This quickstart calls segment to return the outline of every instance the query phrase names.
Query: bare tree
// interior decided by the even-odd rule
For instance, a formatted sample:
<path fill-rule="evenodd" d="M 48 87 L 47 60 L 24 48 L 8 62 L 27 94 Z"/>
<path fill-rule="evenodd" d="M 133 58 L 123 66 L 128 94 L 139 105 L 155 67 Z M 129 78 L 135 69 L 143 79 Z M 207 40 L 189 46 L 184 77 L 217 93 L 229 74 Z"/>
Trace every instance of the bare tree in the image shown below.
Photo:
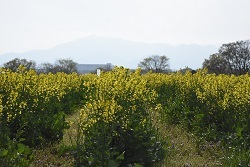
<path fill-rule="evenodd" d="M 139 63 L 138 66 L 142 68 L 147 70 L 151 70 L 157 73 L 163 72 L 163 71 L 168 69 L 169 67 L 169 58 L 168 58 L 165 56 L 154 55 L 147 58 L 143 58 L 145 59 Z"/>
<path fill-rule="evenodd" d="M 49 73 L 49 72 L 53 73 L 62 72 L 69 74 L 70 73 L 77 72 L 77 66 L 76 68 L 77 63 L 70 59 L 61 59 L 57 60 L 54 64 L 55 65 L 48 63 L 43 63 L 40 68 L 40 72 Z"/>
<path fill-rule="evenodd" d="M 39 68 L 38 71 L 40 73 L 47 73 L 51 72 L 52 73 L 56 73 L 57 72 L 56 69 L 55 69 L 53 64 L 49 63 L 42 63 Z"/>
<path fill-rule="evenodd" d="M 55 68 L 57 69 L 61 72 L 68 73 L 68 74 L 70 73 L 77 72 L 77 68 L 76 67 L 77 63 L 70 59 L 60 59 L 56 61 L 54 69 Z"/>
<path fill-rule="evenodd" d="M 111 63 L 107 63 L 105 67 L 104 68 L 105 71 L 111 71 L 113 69 L 113 65 Z"/>

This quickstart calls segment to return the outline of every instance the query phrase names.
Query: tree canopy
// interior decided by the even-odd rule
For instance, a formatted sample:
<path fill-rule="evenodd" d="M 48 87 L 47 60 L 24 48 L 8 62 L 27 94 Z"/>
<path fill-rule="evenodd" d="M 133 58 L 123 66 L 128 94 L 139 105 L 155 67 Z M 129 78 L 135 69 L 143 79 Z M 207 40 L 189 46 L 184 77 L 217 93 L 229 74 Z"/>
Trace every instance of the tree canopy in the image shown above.
<path fill-rule="evenodd" d="M 207 68 L 210 73 L 223 74 L 230 74 L 241 75 L 250 72 L 250 43 L 249 39 L 244 41 L 237 41 L 232 43 L 224 44 L 220 47 L 219 52 L 212 55 L 207 59 L 203 62 L 203 68 Z"/>
<path fill-rule="evenodd" d="M 143 61 L 141 61 L 138 65 L 138 67 L 141 67 L 143 69 L 154 71 L 154 72 L 159 73 L 164 71 L 168 69 L 169 67 L 169 58 L 168 58 L 165 56 L 153 55 L 147 58 L 144 58 Z"/>
<path fill-rule="evenodd" d="M 229 71 L 226 60 L 224 59 L 223 58 L 219 53 L 215 53 L 215 54 L 210 55 L 209 59 L 205 59 L 205 61 L 203 63 L 203 68 L 207 68 L 209 72 L 209 73 L 222 74 L 229 74 Z"/>
<path fill-rule="evenodd" d="M 12 60 L 4 64 L 3 63 L 3 67 L 11 70 L 15 72 L 15 71 L 19 70 L 18 69 L 21 65 L 25 67 L 25 69 L 29 70 L 31 69 L 35 69 L 36 67 L 36 62 L 31 60 L 32 61 L 29 61 L 25 59 L 22 59 L 16 58 Z"/>
<path fill-rule="evenodd" d="M 61 59 L 57 60 L 54 64 L 47 63 L 43 63 L 40 68 L 39 72 L 49 73 L 49 72 L 53 73 L 62 72 L 69 74 L 70 73 L 77 72 L 77 66 L 76 68 L 77 63 L 70 59 Z"/>

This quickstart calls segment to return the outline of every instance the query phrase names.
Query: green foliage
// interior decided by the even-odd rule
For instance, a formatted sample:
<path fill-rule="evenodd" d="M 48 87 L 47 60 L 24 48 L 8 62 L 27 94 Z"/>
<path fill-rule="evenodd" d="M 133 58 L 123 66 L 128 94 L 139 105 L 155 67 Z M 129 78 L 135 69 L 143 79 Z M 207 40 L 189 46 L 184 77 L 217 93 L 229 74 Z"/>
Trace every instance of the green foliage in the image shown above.
<path fill-rule="evenodd" d="M 221 74 L 227 74 L 242 75 L 246 74 L 250 72 L 250 43 L 249 39 L 244 41 L 238 41 L 226 44 L 224 44 L 220 47 L 219 52 L 214 54 L 209 57 L 209 59 L 205 59 L 204 63 L 203 64 L 203 68 L 207 68 L 210 73 Z"/>
<path fill-rule="evenodd" d="M 16 137 L 18 138 L 9 139 L 9 133 L 10 133 L 8 129 L 4 124 L 3 122 L 0 122 L 0 163 L 0 167 L 10 167 L 14 166 L 19 167 L 25 167 L 29 165 L 33 158 L 33 155 L 31 149 L 27 146 L 23 144 L 23 141 L 25 141 L 25 139 L 19 138 L 18 134 Z"/>
<path fill-rule="evenodd" d="M 225 147 L 230 147 L 229 146 L 238 150 L 245 150 L 249 149 L 250 137 L 250 122 L 249 111 L 250 105 L 249 101 L 250 97 L 250 84 L 249 86 L 250 79 L 249 75 L 236 76 L 218 75 L 220 76 L 206 74 L 204 71 L 198 71 L 195 75 L 188 72 L 184 75 L 179 73 L 170 75 L 150 74 L 144 76 L 148 81 L 148 87 L 154 90 L 159 94 L 157 102 L 161 103 L 164 108 L 163 116 L 166 122 L 169 122 L 183 125 L 190 131 L 196 134 L 200 138 L 200 142 L 204 141 L 221 142 L 223 143 Z M 242 151 L 237 151 L 236 157 L 241 155 Z M 237 136 L 227 140 L 231 136 Z M 245 143 L 243 148 L 241 143 Z M 245 161 L 249 164 L 249 159 Z"/>
<path fill-rule="evenodd" d="M 250 165 L 250 155 L 249 142 L 249 138 L 247 142 L 247 140 L 242 138 L 240 139 L 237 134 L 236 134 L 228 136 L 226 139 L 226 145 L 227 143 L 222 159 L 225 165 L 228 166 L 249 167 Z"/>

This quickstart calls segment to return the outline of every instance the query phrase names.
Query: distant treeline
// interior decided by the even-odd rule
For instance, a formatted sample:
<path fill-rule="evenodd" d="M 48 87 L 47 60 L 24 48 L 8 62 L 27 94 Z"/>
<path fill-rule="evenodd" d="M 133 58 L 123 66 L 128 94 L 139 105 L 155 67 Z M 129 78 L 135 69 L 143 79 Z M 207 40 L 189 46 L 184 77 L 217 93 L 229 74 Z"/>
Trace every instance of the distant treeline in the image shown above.
<path fill-rule="evenodd" d="M 250 43 L 249 39 L 244 41 L 238 41 L 222 45 L 219 49 L 217 53 L 212 54 L 208 59 L 205 59 L 202 65 L 202 69 L 207 69 L 208 73 L 223 74 L 227 74 L 242 75 L 250 72 Z M 17 71 L 20 66 L 24 66 L 28 70 L 33 69 L 40 73 L 52 73 L 63 72 L 68 74 L 70 73 L 77 72 L 77 63 L 70 58 L 66 59 L 61 59 L 57 60 L 54 64 L 48 63 L 43 63 L 37 66 L 36 61 L 16 58 L 4 64 L 3 63 L 3 67 L 9 69 L 13 71 Z M 138 63 L 138 67 L 142 68 L 143 72 L 147 72 L 151 71 L 157 73 L 168 73 L 177 72 L 170 69 L 169 58 L 164 55 L 161 56 L 157 55 L 153 55 L 143 59 L 142 61 Z M 198 69 L 191 69 L 186 66 L 184 69 L 180 69 L 179 72 L 185 73 L 186 71 L 190 71 L 194 74 Z M 107 69 L 101 69 L 108 71 L 111 69 L 107 67 Z"/>

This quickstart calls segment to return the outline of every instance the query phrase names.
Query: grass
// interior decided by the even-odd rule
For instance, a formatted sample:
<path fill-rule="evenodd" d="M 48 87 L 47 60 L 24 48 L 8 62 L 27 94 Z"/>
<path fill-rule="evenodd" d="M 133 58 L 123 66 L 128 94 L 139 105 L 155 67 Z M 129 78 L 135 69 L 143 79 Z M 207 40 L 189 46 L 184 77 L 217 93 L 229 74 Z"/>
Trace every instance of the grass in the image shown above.
<path fill-rule="evenodd" d="M 43 149 L 39 149 L 34 151 L 34 155 L 35 157 L 34 161 L 30 164 L 30 167 L 36 167 L 38 166 L 43 167 L 47 166 L 46 167 L 66 167 L 73 166 L 74 162 L 74 161 L 73 157 L 69 154 L 61 155 L 58 154 L 59 145 L 49 145 Z"/>
<path fill-rule="evenodd" d="M 67 150 L 69 148 L 76 143 L 75 142 L 77 131 L 78 119 L 79 113 L 77 112 L 73 113 L 75 114 L 70 115 L 66 118 L 67 120 L 70 124 L 70 128 L 66 130 L 64 134 L 63 139 L 61 142 L 53 144 L 49 144 L 45 146 L 43 146 L 43 149 L 36 149 L 34 152 L 34 160 L 31 164 L 30 167 L 38 167 L 36 166 L 45 167 L 67 167 L 74 166 L 74 158 L 71 152 Z"/>
<path fill-rule="evenodd" d="M 193 166 L 198 167 L 208 167 L 222 166 L 222 164 L 220 160 L 221 155 L 221 151 L 219 145 L 209 143 L 205 143 L 202 145 L 198 146 L 196 140 L 195 136 L 191 135 L 193 134 L 188 133 L 179 126 L 173 125 L 166 125 L 165 128 L 164 132 L 168 137 L 170 142 L 169 145 L 168 149 L 169 153 L 164 162 L 161 166 L 178 167 L 180 166 L 189 167 Z"/>
<path fill-rule="evenodd" d="M 173 125 L 165 125 L 160 128 L 162 134 L 165 135 L 170 143 L 168 145 L 168 152 L 167 156 L 161 164 L 155 165 L 161 167 L 189 167 L 193 166 L 198 167 L 210 167 L 223 166 L 220 160 L 221 154 L 220 146 L 218 144 L 204 143 L 203 145 L 197 146 L 196 138 L 191 134 L 187 132 L 179 126 Z M 69 167 L 74 165 L 74 159 L 71 151 L 66 150 L 73 144 L 75 144 L 75 141 L 77 133 L 77 127 L 79 114 L 77 112 L 67 117 L 67 121 L 69 121 L 71 126 L 67 131 L 66 129 L 63 139 L 60 143 L 45 146 L 43 149 L 38 149 L 33 152 L 35 157 L 33 163 L 29 166 L 33 167 L 40 166 L 44 166 Z"/>

